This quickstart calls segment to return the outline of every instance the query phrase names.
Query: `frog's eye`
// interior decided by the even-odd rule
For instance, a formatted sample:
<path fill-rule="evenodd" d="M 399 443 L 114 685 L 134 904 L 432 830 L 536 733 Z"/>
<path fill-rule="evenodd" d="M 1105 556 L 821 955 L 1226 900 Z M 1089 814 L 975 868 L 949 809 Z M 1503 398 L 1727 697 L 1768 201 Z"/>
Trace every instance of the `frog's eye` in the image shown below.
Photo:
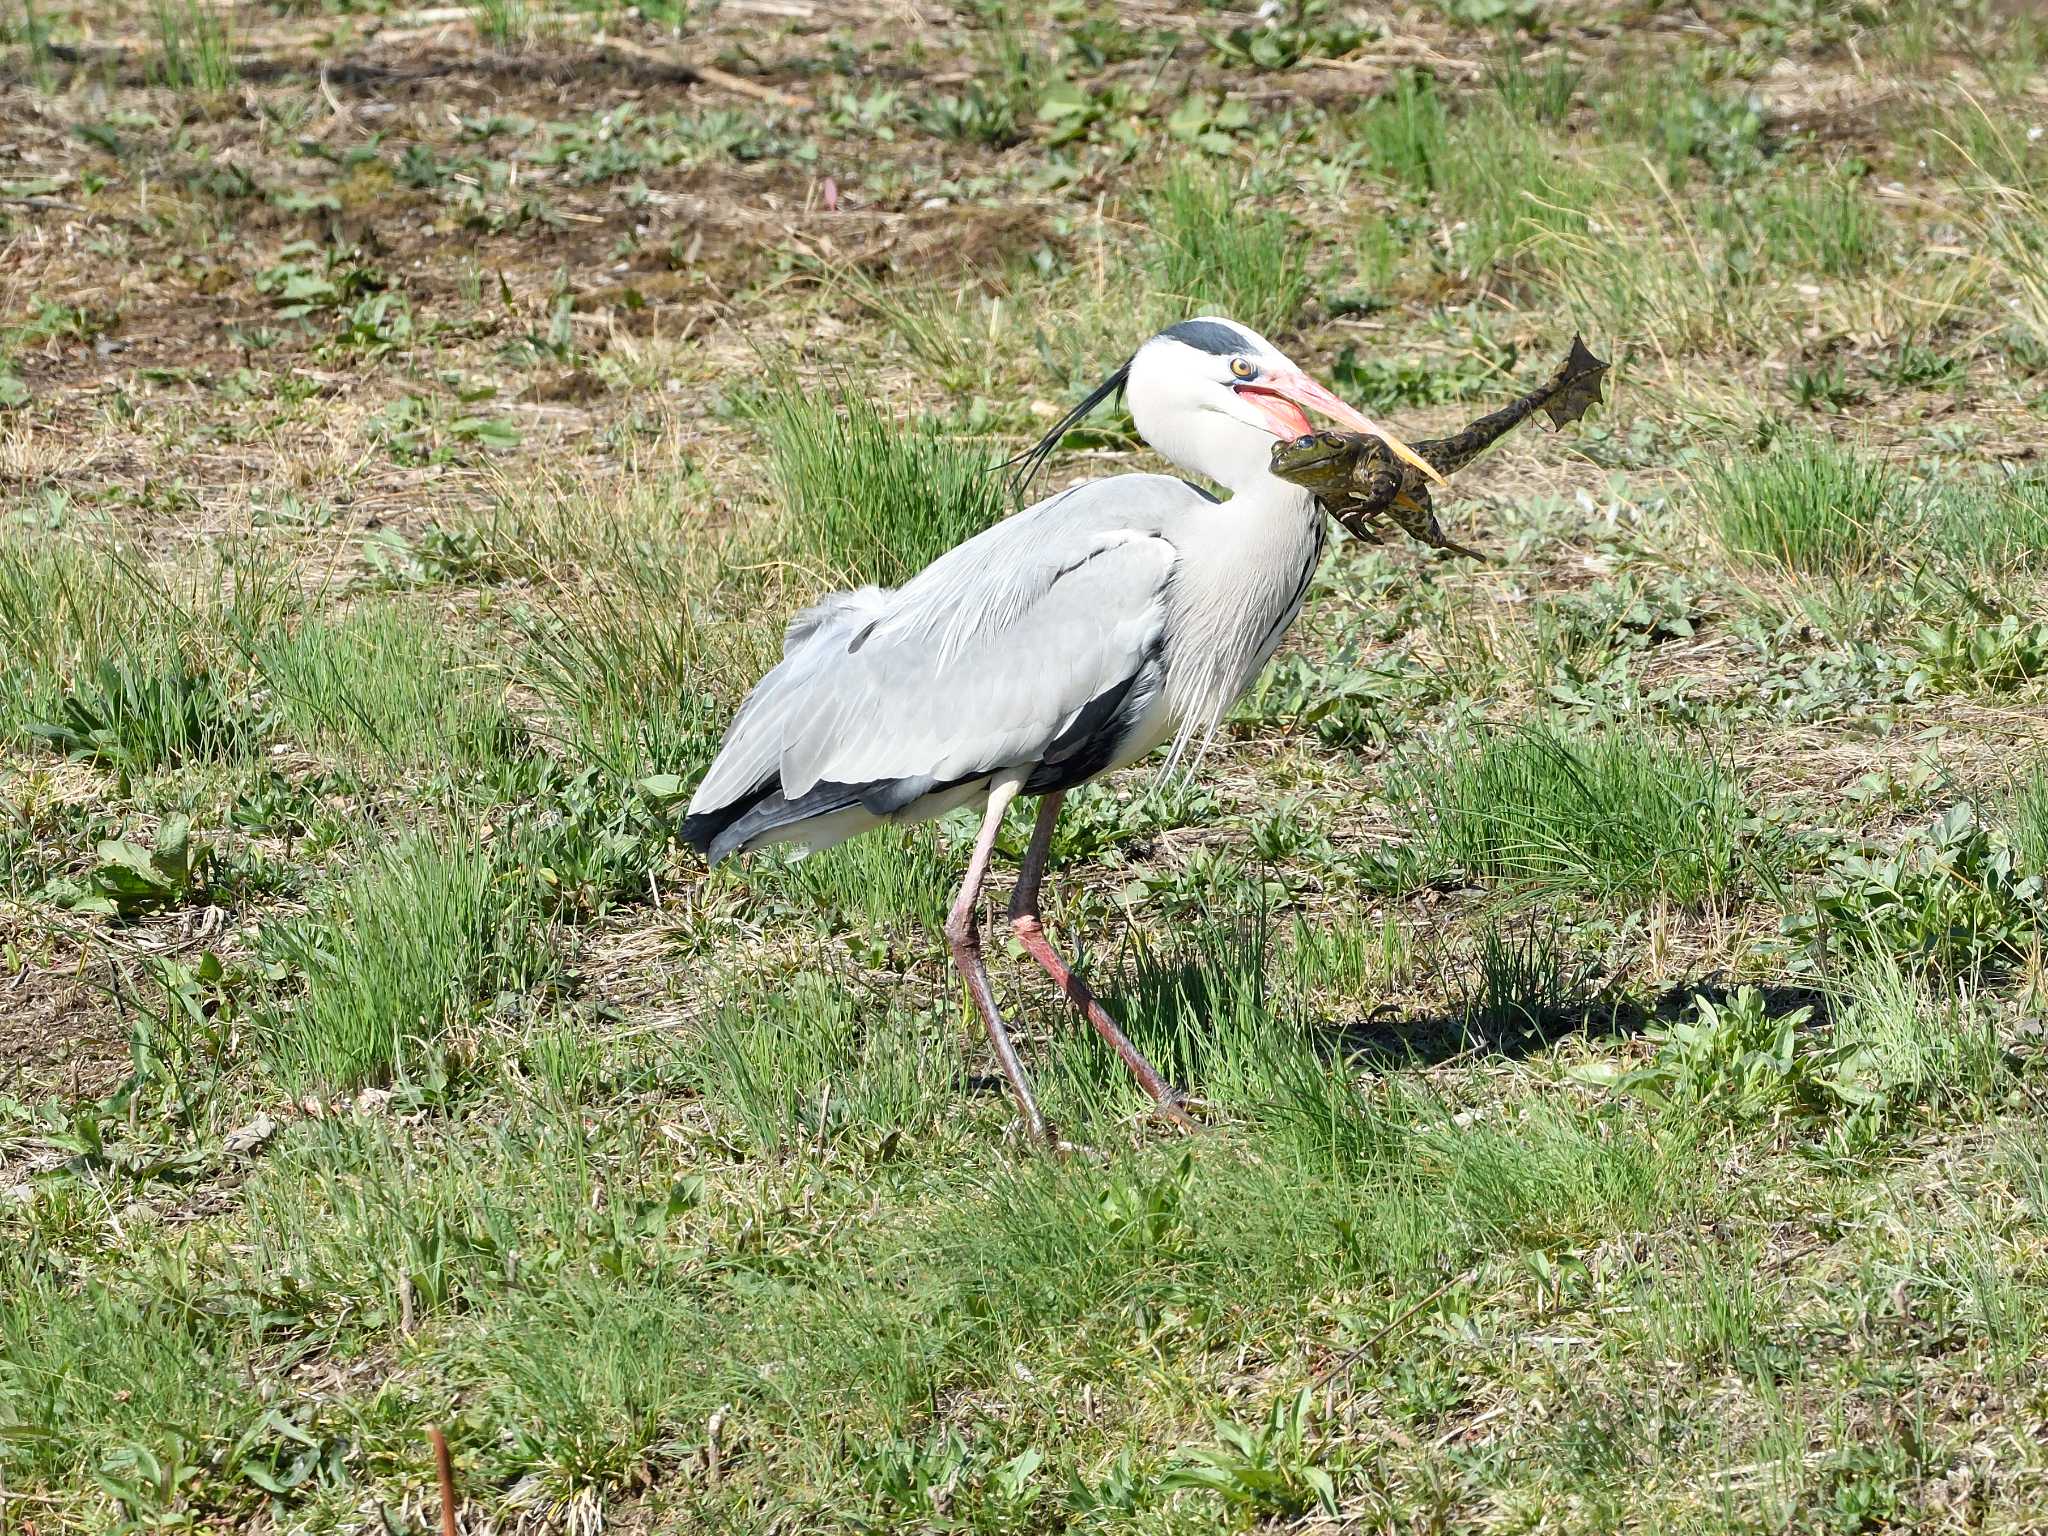
<path fill-rule="evenodd" d="M 1345 441 L 1339 434 L 1326 432 L 1320 435 L 1319 441 L 1323 447 L 1334 449 L 1343 447 Z"/>
<path fill-rule="evenodd" d="M 1248 358 L 1239 356 L 1231 359 L 1230 370 L 1233 376 L 1240 380 L 1248 380 L 1254 378 L 1258 372 L 1257 366 Z"/>

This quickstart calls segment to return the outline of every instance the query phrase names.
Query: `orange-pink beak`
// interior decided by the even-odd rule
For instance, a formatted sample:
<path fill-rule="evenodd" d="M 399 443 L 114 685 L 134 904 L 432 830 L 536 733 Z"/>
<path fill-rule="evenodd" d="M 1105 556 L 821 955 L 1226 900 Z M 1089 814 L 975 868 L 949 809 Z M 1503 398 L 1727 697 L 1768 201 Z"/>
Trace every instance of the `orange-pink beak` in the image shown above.
<path fill-rule="evenodd" d="M 1394 454 L 1423 473 L 1430 480 L 1442 484 L 1442 475 L 1402 440 L 1341 400 L 1315 380 L 1299 372 L 1268 372 L 1254 381 L 1235 384 L 1236 391 L 1261 409 L 1279 438 L 1288 441 L 1307 434 L 1311 429 L 1306 412 L 1312 409 L 1343 427 L 1382 438 Z"/>

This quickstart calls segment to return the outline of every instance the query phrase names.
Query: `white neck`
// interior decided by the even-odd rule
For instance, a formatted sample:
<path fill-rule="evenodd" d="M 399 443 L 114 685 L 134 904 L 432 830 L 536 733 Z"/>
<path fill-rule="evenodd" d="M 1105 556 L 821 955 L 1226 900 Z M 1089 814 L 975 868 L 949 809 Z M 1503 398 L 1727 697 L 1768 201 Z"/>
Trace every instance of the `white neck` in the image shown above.
<path fill-rule="evenodd" d="M 1323 515 L 1312 493 L 1264 472 L 1221 505 L 1198 512 L 1200 535 L 1182 542 L 1171 599 L 1175 612 L 1168 630 L 1166 706 L 1181 730 L 1177 751 L 1213 732 L 1231 705 L 1264 666 L 1298 611 L 1323 546 Z"/>
<path fill-rule="evenodd" d="M 1262 462 L 1255 472 L 1243 474 L 1235 485 L 1222 481 L 1231 492 L 1225 502 L 1234 521 L 1256 537 L 1260 525 L 1276 522 L 1287 527 L 1290 539 L 1296 526 L 1307 520 L 1319 524 L 1321 509 L 1313 494 L 1301 487 L 1275 477 Z M 1211 478 L 1221 481 L 1221 477 L 1205 471 Z"/>
<path fill-rule="evenodd" d="M 1275 436 L 1264 429 L 1214 410 L 1145 410 L 1133 400 L 1133 418 L 1140 434 L 1151 446 L 1178 467 L 1222 485 L 1238 497 L 1266 492 L 1271 487 L 1294 489 L 1272 477 L 1269 466 Z"/>

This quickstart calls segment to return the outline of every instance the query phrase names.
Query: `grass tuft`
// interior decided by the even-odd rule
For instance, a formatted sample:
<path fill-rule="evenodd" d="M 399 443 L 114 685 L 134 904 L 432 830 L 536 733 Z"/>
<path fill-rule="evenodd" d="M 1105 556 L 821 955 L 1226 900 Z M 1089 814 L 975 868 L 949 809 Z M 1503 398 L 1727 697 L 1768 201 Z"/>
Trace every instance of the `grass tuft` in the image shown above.
<path fill-rule="evenodd" d="M 728 669 L 737 645 L 715 655 L 707 643 L 706 627 L 691 611 L 589 600 L 529 626 L 521 662 L 521 676 L 556 708 L 560 718 L 547 729 L 576 756 L 597 763 L 622 785 L 659 772 L 692 781 L 712 758 L 730 714 L 706 682 Z"/>
<path fill-rule="evenodd" d="M 465 1340 L 458 1373 L 494 1421 L 521 1427 L 485 1449 L 489 1477 L 513 1489 L 509 1507 L 548 1517 L 603 1510 L 605 1496 L 621 1496 L 657 1474 L 678 1474 L 695 1454 L 704 1419 L 717 1408 L 720 1365 L 717 1355 L 692 1345 L 714 1333 L 714 1321 L 692 1302 L 689 1290 L 658 1275 L 599 1276 L 585 1273 L 542 1291 L 507 1298 L 504 1333 Z"/>
<path fill-rule="evenodd" d="M 385 603 L 305 623 L 295 634 L 270 636 L 255 654 L 257 665 L 272 688 L 281 727 L 306 745 L 366 763 L 398 763 L 464 769 L 518 755 L 520 732 L 488 674 L 425 613 Z"/>
<path fill-rule="evenodd" d="M 1146 205 L 1151 237 L 1146 247 L 1146 265 L 1155 291 L 1165 299 L 1172 320 L 1199 313 L 1222 313 L 1273 337 L 1291 331 L 1310 290 L 1303 244 L 1286 213 L 1246 198 L 1209 167 L 1184 160 L 1176 165 Z"/>
<path fill-rule="evenodd" d="M 2039 569 L 2048 563 L 2048 475 L 2037 470 L 1999 476 L 1990 480 L 1956 478 L 1937 486 L 1932 498 L 1933 523 L 1928 543 L 1953 564 L 1994 576 Z"/>
<path fill-rule="evenodd" d="M 1834 278 L 1855 278 L 1873 268 L 1885 255 L 1887 238 L 1881 214 L 1858 180 L 1838 173 L 1820 173 L 1771 181 L 1750 213 L 1762 236 L 1764 250 L 1776 268 L 1793 266 Z"/>
<path fill-rule="evenodd" d="M 1895 955 L 1878 952 L 1863 956 L 1850 970 L 1830 1022 L 1836 1075 L 1880 1122 L 1896 1122 L 1917 1107 L 1958 1109 L 1975 1116 L 1987 1112 L 2008 1071 L 1994 1025 L 1985 1011 L 1949 994 Z"/>
<path fill-rule="evenodd" d="M 71 685 L 49 719 L 30 721 L 24 731 L 65 754 L 135 773 L 192 762 L 219 762 L 243 757 L 252 749 L 258 723 L 211 672 L 191 670 L 176 660 L 156 667 L 139 660 L 106 661 Z"/>
<path fill-rule="evenodd" d="M 192 0 L 158 0 L 153 13 L 158 50 L 151 67 L 155 80 L 173 90 L 219 96 L 240 79 L 226 22 L 221 14 Z"/>
<path fill-rule="evenodd" d="M 235 1338 L 188 1289 L 175 1262 L 151 1268 L 146 1289 L 94 1279 L 75 1284 L 60 1279 L 31 1242 L 28 1255 L 0 1260 L 0 1433 L 11 1490 L 49 1487 L 70 1476 L 89 1475 L 96 1485 L 98 1519 L 82 1512 L 78 1529 L 166 1528 L 189 1523 L 188 1483 L 206 1469 L 221 1473 L 206 1497 L 212 1517 L 231 1525 L 260 1518 L 261 1483 L 247 1474 L 268 1470 L 285 1445 L 256 1404 L 246 1398 L 228 1357 Z"/>
<path fill-rule="evenodd" d="M 477 0 L 471 9 L 478 35 L 502 47 L 520 47 L 531 41 L 534 33 L 534 16 L 526 0 Z"/>
<path fill-rule="evenodd" d="M 1347 138 L 1366 150 L 1365 166 L 1373 173 L 1401 185 L 1426 192 L 1438 188 L 1449 148 L 1450 117 L 1430 77 L 1415 71 L 1403 71 L 1390 88 L 1352 116 L 1347 125 Z"/>
<path fill-rule="evenodd" d="M 892 1132 L 928 1136 L 942 1117 L 955 1112 L 963 1085 L 960 1048 L 930 1014 L 902 1014 L 819 973 L 802 973 L 773 989 L 723 1006 L 705 1032 L 700 1048 L 710 1096 L 727 1108 L 761 1148 L 825 1141 L 851 1132 L 870 1143 Z"/>
<path fill-rule="evenodd" d="M 1474 748 L 1400 769 L 1391 792 L 1425 851 L 1424 868 L 1620 900 L 1667 899 L 1685 906 L 1700 906 L 1735 891 L 1756 868 L 1760 854 L 1745 828 L 1749 815 L 1738 788 L 1718 765 L 1630 726 L 1590 736 L 1541 722 L 1486 736 Z"/>
<path fill-rule="evenodd" d="M 761 402 L 760 417 L 768 436 L 772 471 L 788 513 L 784 543 L 787 556 L 833 584 L 900 584 L 947 550 L 997 521 L 1005 510 L 1005 490 L 990 455 L 944 434 L 929 420 L 906 423 L 891 419 L 865 394 L 847 385 L 816 389 L 786 379 Z"/>
<path fill-rule="evenodd" d="M 2006 822 L 2021 870 L 2048 879 L 2048 762 L 2036 764 L 2014 794 L 2006 815 Z"/>
<path fill-rule="evenodd" d="M 505 849 L 477 841 L 472 834 L 410 838 L 377 851 L 307 917 L 274 929 L 266 943 L 272 956 L 303 977 L 302 995 L 269 1008 L 263 1031 L 267 1053 L 278 1075 L 295 1091 L 310 1089 L 341 1093 L 403 1079 L 421 1085 L 446 1084 L 497 996 L 539 986 L 553 968 L 531 876 Z"/>
<path fill-rule="evenodd" d="M 1761 453 L 1735 459 L 1708 472 L 1698 489 L 1711 527 L 1731 554 L 1756 563 L 1804 573 L 1846 575 L 1878 569 L 1898 556 L 1908 518 L 1905 484 L 1893 470 L 1854 451 L 1823 440 L 1803 437 L 1782 441 Z"/>
<path fill-rule="evenodd" d="M 129 563 L 104 551 L 66 540 L 10 539 L 0 542 L 0 726 L 16 727 L 53 712 L 74 680 L 105 664 L 159 648 L 170 638 L 157 623 L 160 607 Z"/>
<path fill-rule="evenodd" d="M 1592 978 L 1585 963 L 1571 954 L 1568 935 L 1555 926 L 1535 922 L 1515 931 L 1490 923 L 1479 935 L 1475 973 L 1467 985 L 1460 1009 L 1465 1032 L 1473 1041 L 1499 1049 L 1510 1049 L 1546 1039 L 1554 1032 L 1581 1022 L 1590 1001 Z"/>

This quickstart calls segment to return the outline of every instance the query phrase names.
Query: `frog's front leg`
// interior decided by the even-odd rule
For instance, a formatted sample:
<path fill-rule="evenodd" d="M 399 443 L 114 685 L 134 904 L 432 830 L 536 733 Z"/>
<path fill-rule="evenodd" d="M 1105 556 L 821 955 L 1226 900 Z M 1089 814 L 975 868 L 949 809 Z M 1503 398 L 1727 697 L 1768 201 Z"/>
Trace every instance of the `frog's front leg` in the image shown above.
<path fill-rule="evenodd" d="M 1366 439 L 1366 452 L 1354 467 L 1351 477 L 1341 492 L 1319 497 L 1324 510 L 1357 538 L 1374 544 L 1385 542 L 1391 510 L 1402 489 L 1403 475 L 1382 443 L 1375 439 Z"/>
<path fill-rule="evenodd" d="M 1384 521 L 1384 511 L 1353 498 L 1346 497 L 1334 500 L 1324 499 L 1320 503 L 1326 513 L 1345 528 L 1352 537 L 1369 544 L 1383 544 L 1392 530 L 1390 524 Z"/>

